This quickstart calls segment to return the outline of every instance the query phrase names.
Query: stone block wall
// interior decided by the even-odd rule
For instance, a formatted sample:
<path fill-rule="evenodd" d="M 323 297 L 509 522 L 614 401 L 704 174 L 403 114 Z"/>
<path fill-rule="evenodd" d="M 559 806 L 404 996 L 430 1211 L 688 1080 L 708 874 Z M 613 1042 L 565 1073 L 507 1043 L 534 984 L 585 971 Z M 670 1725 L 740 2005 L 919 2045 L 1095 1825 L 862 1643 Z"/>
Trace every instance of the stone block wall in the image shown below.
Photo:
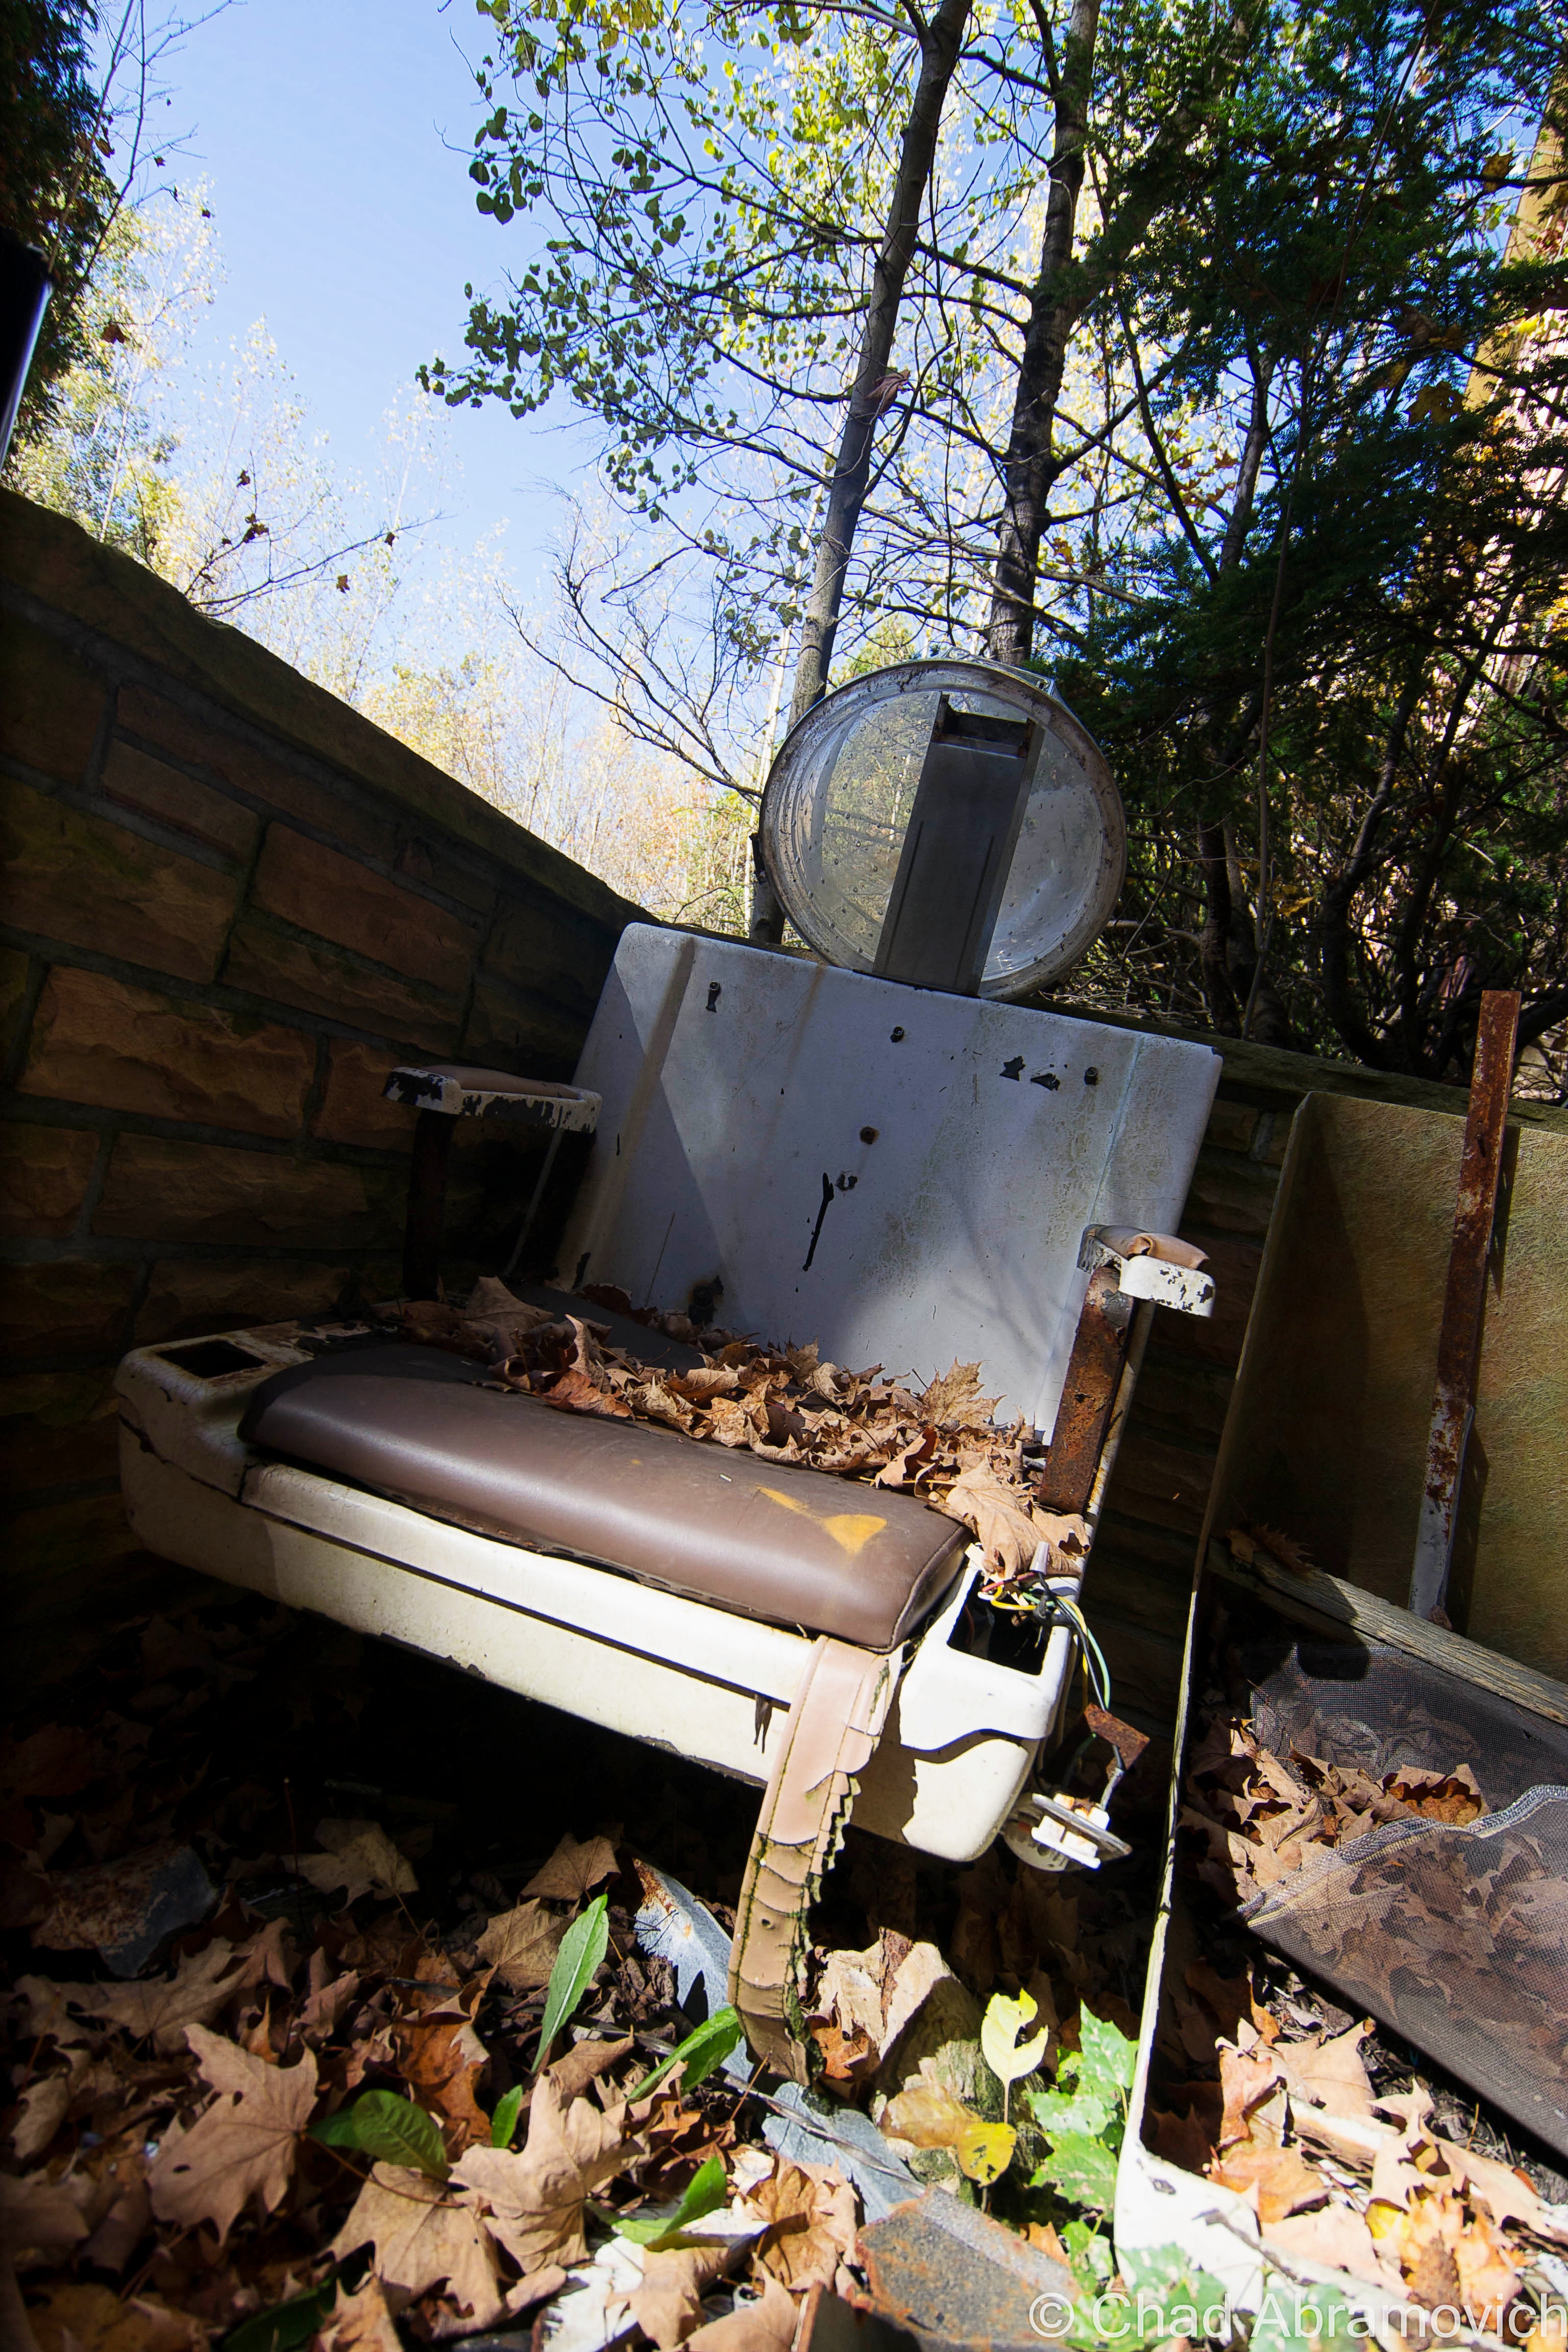
<path fill-rule="evenodd" d="M 0 1489 L 7 1519 L 5 1585 L 13 1627 L 64 1625 L 136 1570 L 117 1496 L 112 1369 L 128 1346 L 345 1306 L 396 1287 L 413 1117 L 381 1099 L 384 1076 L 399 1060 L 456 1056 L 542 1077 L 569 1077 L 630 904 L 237 632 L 204 620 L 168 586 L 58 518 L 0 493 Z M 454 1268 L 503 1234 L 534 1172 L 525 1156 L 465 1127 L 448 1192 Z"/>

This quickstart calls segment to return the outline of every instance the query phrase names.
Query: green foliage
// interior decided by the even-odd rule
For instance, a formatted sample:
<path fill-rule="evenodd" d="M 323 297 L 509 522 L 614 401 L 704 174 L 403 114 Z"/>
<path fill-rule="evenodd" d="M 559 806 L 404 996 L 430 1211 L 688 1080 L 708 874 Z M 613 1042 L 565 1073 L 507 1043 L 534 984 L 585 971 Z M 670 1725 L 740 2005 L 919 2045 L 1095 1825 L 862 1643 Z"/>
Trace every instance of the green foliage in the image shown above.
<path fill-rule="evenodd" d="M 534 2065 L 536 2072 L 543 2065 L 556 2034 L 575 2011 L 604 1959 L 608 1946 L 607 1895 L 600 1894 L 564 1933 L 551 1972 Z"/>
<path fill-rule="evenodd" d="M 1549 136 L 1568 108 L 1566 0 L 1457 0 L 1441 25 L 1379 0 L 1244 0 L 1235 11 L 1105 0 L 1088 79 L 1088 193 L 1074 257 L 1047 291 L 1068 352 L 1038 491 L 1048 508 L 1036 562 L 1036 655 L 1109 751 L 1131 817 L 1130 876 L 1118 922 L 1068 992 L 1442 1078 L 1465 1076 L 1483 987 L 1521 986 L 1527 1038 L 1568 1017 L 1568 508 L 1562 302 L 1564 211 Z M 739 16 L 705 0 L 490 0 L 485 116 L 472 166 L 481 205 L 499 219 L 528 215 L 531 246 L 507 300 L 473 303 L 464 362 L 431 372 L 450 400 L 501 398 L 521 415 L 561 394 L 601 423 L 608 478 L 622 503 L 719 571 L 737 697 L 794 621 L 919 55 L 896 16 L 780 5 Z M 896 415 L 853 551 L 843 664 L 909 641 L 976 648 L 984 625 L 1006 436 L 1031 312 L 1066 13 L 1016 6 L 973 23 L 899 320 Z"/>
<path fill-rule="evenodd" d="M 1100 2019 L 1085 2006 L 1079 2011 L 1080 2049 L 1065 2053 L 1058 2065 L 1056 2087 L 1025 2092 L 1028 2110 L 1047 2139 L 1047 2153 L 1034 2175 L 1032 2186 L 1052 2188 L 1067 2199 L 1092 2211 L 1109 2212 L 1114 2204 L 1118 2157 L 1125 2127 L 1127 2102 L 1136 2062 L 1137 2045 L 1110 2021 Z"/>
<path fill-rule="evenodd" d="M 1114 2206 L 1118 2156 L 1103 2138 L 1091 2137 L 1087 2132 L 1070 2131 L 1051 2132 L 1049 2152 L 1034 2176 L 1034 2186 L 1049 2186 L 1069 2200 L 1089 2210 L 1109 2213 Z"/>
<path fill-rule="evenodd" d="M 410 2100 L 384 2088 L 364 2092 L 352 2108 L 344 2108 L 311 2126 L 310 2136 L 324 2145 L 355 2150 L 375 2159 L 417 2169 L 435 2180 L 446 2179 L 449 2168 L 440 2130 L 434 2117 Z"/>
<path fill-rule="evenodd" d="M 9 0 L 0 15 L 0 226 L 44 251 L 56 284 L 44 320 L 17 431 L 24 443 L 42 430 L 51 413 L 51 387 L 67 370 L 83 360 L 89 348 L 78 298 L 118 205 L 118 193 L 104 165 L 110 144 L 92 72 L 90 47 L 97 22 L 89 0 Z"/>
<path fill-rule="evenodd" d="M 727 2180 L 722 2158 L 716 2154 L 707 2159 L 685 2189 L 674 2215 L 614 2217 L 614 2226 L 618 2234 L 656 2252 L 679 2242 L 682 2232 L 696 2221 L 724 2206 L 727 2196 Z"/>
<path fill-rule="evenodd" d="M 745 2033 L 736 2009 L 725 2004 L 684 2038 L 670 2055 L 660 2061 L 637 2087 L 636 2097 L 644 2098 L 656 2090 L 678 2063 L 683 2066 L 682 2088 L 690 2089 L 715 2072 L 742 2042 Z"/>
<path fill-rule="evenodd" d="M 1323 2352 L 1328 2346 L 1358 2347 L 1366 2341 L 1366 2324 L 1337 2287 L 1326 2284 L 1299 2285 L 1278 2273 L 1266 2275 L 1264 2295 L 1249 2329 L 1249 2352 Z"/>
<path fill-rule="evenodd" d="M 515 2084 L 498 2100 L 491 2120 L 491 2146 L 504 2149 L 510 2147 L 516 2130 L 524 2095 L 523 2086 Z"/>

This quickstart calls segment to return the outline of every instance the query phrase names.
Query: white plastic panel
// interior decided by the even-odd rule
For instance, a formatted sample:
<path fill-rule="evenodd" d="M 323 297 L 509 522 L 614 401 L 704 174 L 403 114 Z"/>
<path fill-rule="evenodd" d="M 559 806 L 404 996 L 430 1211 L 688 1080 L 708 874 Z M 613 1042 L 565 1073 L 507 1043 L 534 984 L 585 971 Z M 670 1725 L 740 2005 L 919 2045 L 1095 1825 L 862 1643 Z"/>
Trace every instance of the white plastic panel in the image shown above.
<path fill-rule="evenodd" d="M 637 925 L 624 934 L 575 1076 L 605 1100 L 588 1171 L 561 1252 L 561 1279 L 619 1283 L 637 1304 L 684 1308 L 694 1286 L 721 1282 L 716 1320 L 774 1341 L 816 1341 L 833 1361 L 922 1377 L 976 1358 L 1003 1412 L 1052 1426 L 1087 1276 L 1077 1268 L 1080 1234 L 1091 1223 L 1175 1229 L 1221 1068 L 1218 1055 L 1199 1045 L 1123 1031 L 1014 1005 L 922 991 L 742 945 Z"/>

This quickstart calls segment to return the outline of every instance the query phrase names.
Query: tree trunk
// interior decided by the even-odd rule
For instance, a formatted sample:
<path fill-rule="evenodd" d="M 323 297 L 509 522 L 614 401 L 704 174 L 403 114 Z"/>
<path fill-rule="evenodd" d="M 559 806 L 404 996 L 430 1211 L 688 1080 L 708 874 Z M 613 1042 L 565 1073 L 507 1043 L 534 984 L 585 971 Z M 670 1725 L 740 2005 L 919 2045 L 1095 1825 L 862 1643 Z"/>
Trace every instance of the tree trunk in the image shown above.
<path fill-rule="evenodd" d="M 814 578 L 803 621 L 789 718 L 792 728 L 822 698 L 826 688 L 849 557 L 868 484 L 876 425 L 893 397 L 889 385 L 889 363 L 904 284 L 918 235 L 947 95 L 967 26 L 972 0 L 942 0 L 923 38 L 921 68 L 904 132 L 892 204 L 874 271 L 855 376 L 816 551 Z"/>
<path fill-rule="evenodd" d="M 1231 982 L 1228 953 L 1233 915 L 1229 862 L 1223 824 L 1205 822 L 1198 828 L 1198 856 L 1205 891 L 1205 914 L 1200 939 L 1200 964 L 1205 992 L 1214 1029 L 1222 1035 L 1240 1035 L 1240 1013 Z"/>
<path fill-rule="evenodd" d="M 1066 296 L 1062 277 L 1071 258 L 1077 203 L 1084 177 L 1088 113 L 1100 0 L 1074 0 L 1056 101 L 1053 148 L 1040 265 L 1033 289 L 1004 472 L 1004 504 L 987 634 L 990 658 L 1011 667 L 1022 667 L 1032 653 L 1038 555 L 1057 467 L 1052 459 L 1052 439 L 1068 342 L 1078 308 Z"/>

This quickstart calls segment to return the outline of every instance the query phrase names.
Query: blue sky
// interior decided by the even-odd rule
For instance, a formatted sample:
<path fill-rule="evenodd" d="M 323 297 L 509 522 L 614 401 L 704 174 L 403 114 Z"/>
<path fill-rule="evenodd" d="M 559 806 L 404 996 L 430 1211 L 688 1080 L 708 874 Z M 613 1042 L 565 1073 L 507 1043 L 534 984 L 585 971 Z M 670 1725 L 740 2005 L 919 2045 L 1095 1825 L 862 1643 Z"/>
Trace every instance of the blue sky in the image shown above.
<path fill-rule="evenodd" d="M 461 351 L 465 280 L 484 290 L 520 267 L 529 225 L 500 227 L 477 212 L 466 165 L 478 111 L 468 58 L 482 53 L 487 27 L 469 0 L 237 0 L 191 35 L 164 69 L 173 105 L 158 108 L 153 128 L 189 131 L 167 176 L 208 181 L 226 275 L 206 331 L 221 348 L 262 315 L 312 415 L 345 467 L 369 470 L 383 412 L 435 352 L 452 359 Z M 580 486 L 594 457 L 586 428 L 514 420 L 495 403 L 444 412 L 457 460 L 439 537 L 465 547 L 504 518 L 508 562 L 522 585 L 533 582 L 557 511 L 552 484 Z"/>

